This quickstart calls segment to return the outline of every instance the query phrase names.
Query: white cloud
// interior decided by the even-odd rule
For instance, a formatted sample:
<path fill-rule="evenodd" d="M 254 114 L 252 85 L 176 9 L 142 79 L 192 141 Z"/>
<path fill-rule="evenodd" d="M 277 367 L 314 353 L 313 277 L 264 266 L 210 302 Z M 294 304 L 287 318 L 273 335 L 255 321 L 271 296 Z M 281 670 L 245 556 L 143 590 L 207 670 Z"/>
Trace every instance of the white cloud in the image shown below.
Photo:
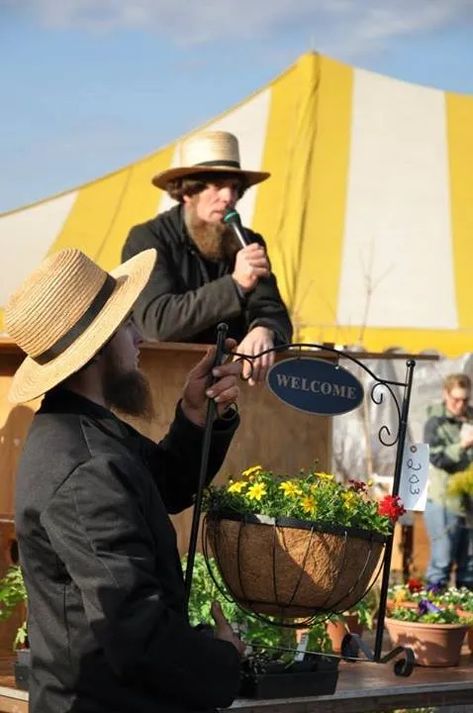
<path fill-rule="evenodd" d="M 318 49 L 347 56 L 379 49 L 388 44 L 391 39 L 431 31 L 451 25 L 471 23 L 473 18 L 473 6 L 470 0 L 393 0 L 383 3 L 378 0 L 265 0 L 202 0 L 195 2 L 188 0 L 73 0 L 22 0 L 20 7 L 36 16 L 43 25 L 59 28 L 79 28 L 89 31 L 112 31 L 118 29 L 143 29 L 168 38 L 181 45 L 265 39 L 287 30 L 303 32 L 304 36 L 313 38 Z M 17 0 L 0 0 L 3 4 L 18 9 Z"/>

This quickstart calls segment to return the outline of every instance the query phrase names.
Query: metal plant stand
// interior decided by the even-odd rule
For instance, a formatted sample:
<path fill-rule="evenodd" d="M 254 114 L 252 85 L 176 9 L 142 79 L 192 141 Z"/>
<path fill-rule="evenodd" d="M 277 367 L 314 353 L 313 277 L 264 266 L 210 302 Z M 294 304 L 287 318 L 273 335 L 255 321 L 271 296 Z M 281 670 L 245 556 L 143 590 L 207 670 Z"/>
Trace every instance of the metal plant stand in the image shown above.
<path fill-rule="evenodd" d="M 293 352 L 296 357 L 303 350 L 313 350 L 311 356 L 316 357 L 318 351 L 331 353 L 339 358 L 347 359 L 362 369 L 374 380 L 369 393 L 373 404 L 382 405 L 386 393 L 392 400 L 397 420 L 397 425 L 393 432 L 385 423 L 379 428 L 378 437 L 381 444 L 387 447 L 394 447 L 396 451 L 394 474 L 391 495 L 398 496 L 400 487 L 403 455 L 407 431 L 407 422 L 415 364 L 413 360 L 406 361 L 405 381 L 388 380 L 380 378 L 374 373 L 360 360 L 335 348 L 314 343 L 297 343 L 280 345 L 252 357 L 232 351 L 232 356 L 237 356 L 251 363 L 253 359 L 270 352 Z M 377 577 L 382 573 L 379 608 L 376 627 L 374 648 L 372 649 L 356 634 L 347 634 L 342 642 L 341 659 L 353 661 L 370 661 L 376 663 L 386 663 L 394 660 L 394 671 L 397 676 L 409 676 L 413 670 L 415 659 L 412 649 L 399 646 L 382 655 L 382 646 L 394 533 L 392 532 L 386 539 L 385 547 Z M 187 598 L 189 598 L 191 588 L 202 502 L 202 498 L 206 476 L 211 438 L 212 424 L 216 416 L 216 408 L 213 401 L 209 400 L 204 433 L 199 484 L 196 496 L 191 531 L 185 581 Z M 225 348 L 227 325 L 221 324 L 218 328 L 215 365 L 220 364 L 228 354 Z M 306 655 L 323 655 L 318 652 L 306 652 Z M 323 654 L 324 657 L 341 658 L 332 654 Z"/>

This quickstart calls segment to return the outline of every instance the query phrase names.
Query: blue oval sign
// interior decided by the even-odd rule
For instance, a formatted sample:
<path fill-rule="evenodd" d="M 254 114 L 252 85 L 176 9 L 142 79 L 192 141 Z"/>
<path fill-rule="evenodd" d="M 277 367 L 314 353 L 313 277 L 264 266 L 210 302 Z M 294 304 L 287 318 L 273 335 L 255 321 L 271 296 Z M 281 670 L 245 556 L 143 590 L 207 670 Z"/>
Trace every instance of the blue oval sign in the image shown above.
<path fill-rule="evenodd" d="M 296 357 L 280 361 L 274 364 L 267 374 L 267 382 L 270 389 L 278 398 L 294 408 L 306 412 L 323 415 L 333 415 L 346 413 L 358 407 L 364 398 L 363 386 L 358 379 L 344 368 L 327 360 L 305 357 Z"/>

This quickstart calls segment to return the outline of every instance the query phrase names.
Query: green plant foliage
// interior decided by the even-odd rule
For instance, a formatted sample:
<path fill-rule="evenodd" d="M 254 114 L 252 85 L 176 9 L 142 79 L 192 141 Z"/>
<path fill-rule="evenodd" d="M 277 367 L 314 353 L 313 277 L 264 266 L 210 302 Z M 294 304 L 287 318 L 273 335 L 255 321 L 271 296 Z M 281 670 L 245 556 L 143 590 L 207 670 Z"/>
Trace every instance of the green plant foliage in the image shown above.
<path fill-rule="evenodd" d="M 4 621 L 10 618 L 18 604 L 27 603 L 27 595 L 22 573 L 21 569 L 19 565 L 14 565 L 9 568 L 4 576 L 0 581 L 0 620 Z M 17 631 L 13 644 L 13 648 L 24 648 L 27 644 L 27 625 L 25 620 Z"/>
<path fill-rule="evenodd" d="M 226 486 L 209 486 L 204 497 L 204 509 L 211 513 L 225 510 L 245 514 L 257 514 L 272 517 L 289 517 L 307 521 L 324 522 L 376 532 L 387 535 L 392 532 L 393 523 L 404 510 L 397 497 L 387 496 L 380 504 L 369 496 L 369 485 L 361 481 L 350 480 L 347 485 L 337 482 L 333 474 L 313 472 L 305 473 L 301 471 L 300 476 L 296 478 L 286 475 L 275 474 L 261 466 L 254 466 L 244 471 L 239 480 L 230 480 Z"/>
<path fill-rule="evenodd" d="M 461 619 L 454 608 L 440 608 L 436 611 L 427 609 L 423 610 L 420 603 L 419 607 L 414 609 L 400 608 L 395 608 L 389 613 L 389 617 L 395 619 L 405 621 L 424 623 L 452 624 L 465 623 L 465 619 Z"/>

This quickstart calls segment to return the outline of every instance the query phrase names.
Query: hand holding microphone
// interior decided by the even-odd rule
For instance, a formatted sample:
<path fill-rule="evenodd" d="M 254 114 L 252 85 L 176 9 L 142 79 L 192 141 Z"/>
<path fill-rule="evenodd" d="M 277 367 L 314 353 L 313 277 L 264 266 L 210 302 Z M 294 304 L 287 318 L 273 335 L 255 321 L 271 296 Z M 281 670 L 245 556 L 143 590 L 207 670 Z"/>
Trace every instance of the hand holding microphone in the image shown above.
<path fill-rule="evenodd" d="M 242 246 L 242 249 L 237 252 L 235 262 L 234 270 L 232 276 L 244 293 L 252 291 L 256 286 L 261 277 L 268 277 L 270 273 L 270 265 L 264 247 L 255 242 L 248 242 L 244 228 L 241 223 L 240 217 L 235 209 L 228 209 L 223 220 L 232 230 Z"/>

